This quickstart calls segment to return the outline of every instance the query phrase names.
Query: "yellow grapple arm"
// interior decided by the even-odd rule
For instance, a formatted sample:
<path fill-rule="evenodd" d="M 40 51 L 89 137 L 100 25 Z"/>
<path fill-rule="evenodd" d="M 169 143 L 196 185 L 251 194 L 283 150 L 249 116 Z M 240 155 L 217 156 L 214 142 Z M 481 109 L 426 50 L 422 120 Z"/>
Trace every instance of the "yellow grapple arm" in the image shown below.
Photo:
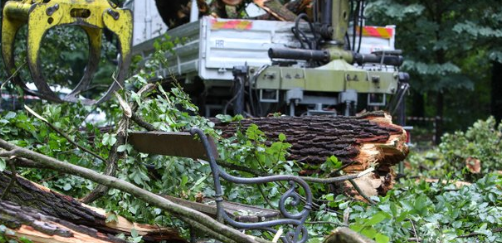
<path fill-rule="evenodd" d="M 118 89 L 124 81 L 130 61 L 131 55 L 132 33 L 132 14 L 130 10 L 117 8 L 114 4 L 106 0 L 29 0 L 13 1 L 6 2 L 3 11 L 2 34 L 2 52 L 8 73 L 13 76 L 13 82 L 21 87 L 27 92 L 36 94 L 42 98 L 58 102 L 78 102 L 78 95 L 83 91 L 87 90 L 98 67 L 102 40 L 102 29 L 107 28 L 118 37 L 120 48 L 119 71 L 115 79 L 111 84 L 107 92 L 99 100 L 79 100 L 89 105 L 99 103 L 110 98 L 112 92 Z M 89 41 L 89 59 L 84 76 L 70 94 L 61 98 L 52 91 L 42 75 L 39 63 L 39 52 L 42 39 L 46 31 L 50 28 L 61 25 L 76 25 L 81 27 L 87 34 Z M 16 68 L 13 55 L 15 37 L 17 32 L 24 24 L 28 24 L 27 61 L 34 83 L 39 91 L 31 91 L 26 85 L 16 74 Z"/>

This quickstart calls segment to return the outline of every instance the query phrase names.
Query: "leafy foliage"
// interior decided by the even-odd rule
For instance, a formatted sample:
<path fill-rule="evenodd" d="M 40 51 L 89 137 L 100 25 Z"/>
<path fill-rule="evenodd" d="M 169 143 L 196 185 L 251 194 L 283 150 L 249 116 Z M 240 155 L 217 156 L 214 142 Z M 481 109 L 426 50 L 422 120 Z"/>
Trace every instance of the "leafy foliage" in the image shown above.
<path fill-rule="evenodd" d="M 410 160 L 413 166 L 419 166 L 426 167 L 429 176 L 438 177 L 442 177 L 448 175 L 465 180 L 471 181 L 477 179 L 493 171 L 502 170 L 502 160 L 501 153 L 502 147 L 501 143 L 502 135 L 502 126 L 496 124 L 495 118 L 491 117 L 486 120 L 479 120 L 464 132 L 460 131 L 443 135 L 443 141 L 436 149 L 422 153 L 417 153 L 410 156 Z M 472 171 L 474 167 L 480 167 L 480 172 Z M 420 168 L 413 167 L 419 172 Z"/>
<path fill-rule="evenodd" d="M 386 242 L 390 239 L 394 242 L 407 242 L 411 238 L 420 239 L 424 242 L 474 242 L 475 238 L 479 242 L 502 242 L 502 233 L 494 231 L 502 226 L 502 205 L 499 199 L 502 194 L 502 188 L 500 188 L 501 179 L 496 176 L 490 175 L 481 179 L 475 184 L 458 189 L 454 185 L 437 183 L 430 184 L 423 181 L 417 185 L 415 181 L 402 181 L 397 188 L 390 192 L 387 196 L 380 198 L 377 206 L 369 207 L 362 205 L 355 205 L 351 207 L 351 213 L 350 218 L 355 222 L 349 226 L 354 230 L 374 239 L 379 243 Z"/>
<path fill-rule="evenodd" d="M 422 1 L 386 0 L 374 0 L 369 2 L 366 11 L 369 24 L 376 25 L 396 25 L 396 48 L 402 49 L 405 60 L 401 70 L 410 73 L 410 83 L 413 95 L 409 101 L 410 112 L 412 116 L 428 117 L 441 117 L 450 118 L 456 122 L 445 122 L 444 128 L 447 132 L 466 128 L 478 119 L 486 117 L 490 112 L 490 77 L 493 60 L 500 62 L 500 27 L 502 23 L 501 8 L 497 1 L 492 0 L 472 2 L 447 0 L 443 1 L 426 0 Z M 424 126 L 424 123 L 416 123 L 415 126 Z M 437 128 L 441 133 L 442 127 L 438 124 Z"/>

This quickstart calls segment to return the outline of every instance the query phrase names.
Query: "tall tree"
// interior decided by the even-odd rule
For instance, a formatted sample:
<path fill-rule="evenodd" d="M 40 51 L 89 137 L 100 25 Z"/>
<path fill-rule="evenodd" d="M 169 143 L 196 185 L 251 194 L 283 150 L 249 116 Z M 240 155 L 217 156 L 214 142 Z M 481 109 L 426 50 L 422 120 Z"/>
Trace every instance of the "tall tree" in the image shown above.
<path fill-rule="evenodd" d="M 431 109 L 416 107 L 411 110 L 420 116 L 425 112 L 433 113 L 436 118 L 436 128 L 435 141 L 438 143 L 444 130 L 443 124 L 446 117 L 453 118 L 462 118 L 467 122 L 459 124 L 465 126 L 474 120 L 489 113 L 489 101 L 485 98 L 491 94 L 484 86 L 489 85 L 490 77 L 490 59 L 497 61 L 502 60 L 500 50 L 495 43 L 502 43 L 496 39 L 502 37 L 501 25 L 502 15 L 502 6 L 494 0 L 476 1 L 440 0 L 414 0 L 410 1 L 398 0 L 375 0 L 369 2 L 367 14 L 376 25 L 391 24 L 397 25 L 397 36 L 396 45 L 404 51 L 406 60 L 403 66 L 403 70 L 409 72 L 411 76 L 411 82 L 414 94 L 413 100 L 417 105 L 424 104 L 432 104 Z M 484 97 L 481 99 L 470 100 L 476 97 Z"/>

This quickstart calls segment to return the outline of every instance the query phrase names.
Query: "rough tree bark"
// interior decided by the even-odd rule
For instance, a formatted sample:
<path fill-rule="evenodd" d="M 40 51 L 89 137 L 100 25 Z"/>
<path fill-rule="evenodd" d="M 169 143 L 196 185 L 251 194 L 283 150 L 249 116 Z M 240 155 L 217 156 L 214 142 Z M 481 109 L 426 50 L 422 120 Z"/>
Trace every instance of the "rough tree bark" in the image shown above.
<path fill-rule="evenodd" d="M 0 195 L 5 195 L 4 200 L 0 200 L 0 224 L 3 224 L 13 230 L 18 238 L 24 236 L 36 242 L 126 242 L 113 236 L 120 233 L 129 235 L 133 227 L 143 238 L 144 242 L 156 242 L 164 240 L 168 242 L 177 243 L 185 242 L 176 231 L 170 228 L 133 223 L 117 215 L 117 221 L 106 222 L 107 215 L 104 210 L 88 206 L 74 199 L 17 176 L 7 193 L 5 189 L 12 178 L 9 172 L 2 172 L 0 176 Z"/>
<path fill-rule="evenodd" d="M 380 111 L 356 117 L 334 117 L 320 116 L 298 117 L 271 117 L 246 119 L 239 122 L 225 123 L 216 121 L 216 129 L 222 130 L 222 137 L 232 137 L 238 129 L 243 133 L 252 124 L 256 124 L 266 135 L 271 141 L 276 141 L 281 133 L 286 134 L 286 141 L 292 145 L 289 151 L 288 159 L 311 165 L 318 165 L 324 163 L 330 156 L 334 155 L 347 166 L 343 171 L 348 172 L 358 172 L 367 169 L 371 163 L 377 163 L 380 171 L 388 171 L 389 167 L 396 164 L 405 158 L 408 152 L 408 148 L 405 144 L 406 138 L 406 133 L 401 127 L 391 123 L 390 118 Z"/>
<path fill-rule="evenodd" d="M 352 174 L 361 172 L 376 164 L 375 172 L 355 180 L 367 196 L 378 195 L 383 195 L 392 187 L 394 174 L 391 167 L 404 159 L 408 153 L 408 148 L 406 144 L 406 132 L 399 126 L 392 124 L 391 117 L 381 112 L 374 112 L 354 117 L 275 117 L 247 119 L 239 122 L 227 123 L 216 121 L 216 129 L 222 130 L 223 137 L 233 136 L 237 130 L 243 132 L 252 124 L 256 124 L 272 142 L 278 139 L 278 135 L 282 133 L 286 135 L 286 141 L 292 145 L 287 158 L 309 166 L 310 168 L 323 163 L 331 156 L 336 156 L 343 164 L 345 173 Z M 342 189 L 350 195 L 359 195 L 352 187 L 349 182 L 343 182 Z M 304 174 L 311 174 L 317 171 L 303 170 Z"/>
<path fill-rule="evenodd" d="M 263 9 L 269 14 L 275 17 L 276 19 L 284 21 L 294 21 L 296 17 L 296 14 L 291 11 L 287 7 L 282 5 L 278 0 L 254 0 L 254 3 L 259 6 Z"/>

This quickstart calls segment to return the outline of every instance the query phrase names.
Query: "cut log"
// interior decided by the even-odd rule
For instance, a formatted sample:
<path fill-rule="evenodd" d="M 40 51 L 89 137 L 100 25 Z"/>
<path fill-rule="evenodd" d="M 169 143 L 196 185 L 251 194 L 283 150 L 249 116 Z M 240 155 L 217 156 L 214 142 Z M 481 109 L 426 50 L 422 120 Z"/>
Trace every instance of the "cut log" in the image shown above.
<path fill-rule="evenodd" d="M 99 232 L 97 230 L 80 225 L 78 225 L 48 215 L 40 211 L 27 207 L 23 207 L 11 202 L 5 201 L 0 201 L 0 223 L 16 233 L 8 237 L 10 238 L 19 239 L 23 237 L 29 239 L 33 242 L 49 243 L 50 242 L 63 242 L 67 243 L 76 242 L 96 242 L 100 243 L 109 242 L 123 243 L 127 242 L 111 235 L 107 235 Z"/>
<path fill-rule="evenodd" d="M 277 141 L 280 133 L 286 135 L 286 142 L 292 145 L 289 151 L 288 159 L 313 166 L 322 164 L 331 156 L 335 156 L 347 166 L 344 171 L 348 173 L 364 171 L 373 163 L 379 164 L 378 170 L 388 172 L 390 166 L 394 165 L 403 160 L 409 152 L 406 143 L 406 132 L 399 126 L 392 124 L 390 117 L 382 113 L 372 113 L 368 115 L 353 117 L 335 117 L 319 116 L 297 117 L 271 117 L 246 119 L 239 122 L 225 123 L 215 121 L 215 128 L 222 131 L 222 136 L 227 138 L 233 136 L 237 130 L 244 133 L 251 124 L 256 124 L 272 142 Z"/>
<path fill-rule="evenodd" d="M 404 159 L 408 153 L 406 142 L 407 135 L 403 128 L 392 123 L 390 116 L 382 112 L 374 112 L 354 117 L 334 117 L 320 116 L 298 117 L 271 117 L 246 119 L 239 122 L 225 123 L 215 121 L 216 129 L 222 130 L 222 137 L 232 137 L 238 130 L 244 133 L 251 124 L 256 124 L 266 135 L 270 142 L 277 141 L 280 133 L 286 134 L 286 142 L 292 144 L 287 159 L 295 160 L 307 168 L 315 168 L 326 162 L 329 157 L 335 156 L 342 162 L 344 167 L 343 171 L 347 174 L 359 173 L 367 169 L 372 165 L 376 165 L 376 171 L 358 179 L 356 183 L 368 191 L 368 196 L 379 195 L 385 195 L 388 190 L 392 188 L 394 175 L 391 167 Z M 357 195 L 353 187 L 347 182 L 343 182 L 343 192 L 350 195 Z M 315 173 L 320 171 L 303 170 L 304 175 Z"/>
<path fill-rule="evenodd" d="M 0 206 L 0 224 L 4 224 L 15 232 L 17 236 L 24 236 L 35 242 L 122 242 L 117 238 L 112 236 L 121 233 L 129 236 L 133 227 L 143 238 L 144 242 L 158 242 L 164 240 L 168 242 L 185 242 L 174 229 L 149 225 L 133 223 L 117 215 L 117 221 L 105 222 L 108 216 L 103 209 L 94 208 L 81 203 L 75 199 L 64 195 L 17 176 L 15 182 L 6 195 Z M 11 180 L 10 172 L 2 172 L 0 176 L 0 195 L 4 195 L 4 190 Z"/>
<path fill-rule="evenodd" d="M 254 0 L 254 3 L 259 6 L 267 12 L 279 20 L 286 21 L 294 21 L 296 17 L 296 14 L 292 12 L 286 7 L 283 5 L 277 0 Z"/>

